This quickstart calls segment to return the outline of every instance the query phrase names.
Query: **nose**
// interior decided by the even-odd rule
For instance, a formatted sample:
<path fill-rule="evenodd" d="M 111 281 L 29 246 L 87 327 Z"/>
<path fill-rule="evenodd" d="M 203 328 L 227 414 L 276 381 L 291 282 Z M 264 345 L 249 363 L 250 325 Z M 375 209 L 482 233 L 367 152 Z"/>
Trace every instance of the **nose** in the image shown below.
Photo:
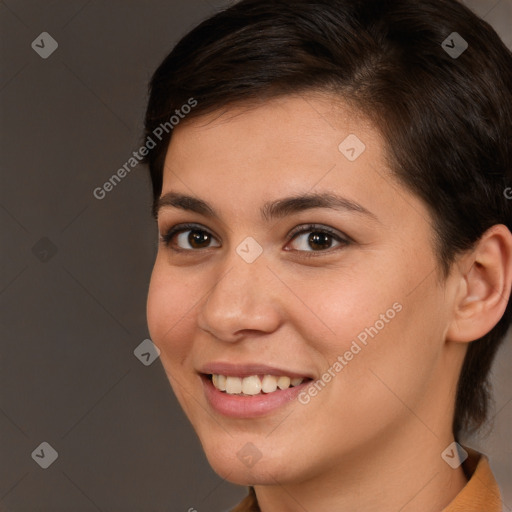
<path fill-rule="evenodd" d="M 267 334 L 277 330 L 282 320 L 282 316 L 277 295 L 278 286 L 273 275 L 267 267 L 264 259 L 260 257 L 256 262 L 246 263 L 236 254 L 230 260 L 221 276 L 217 273 L 215 277 L 215 283 L 199 307 L 197 320 L 199 328 L 209 333 L 217 339 L 227 342 L 236 342 L 250 334 Z"/>

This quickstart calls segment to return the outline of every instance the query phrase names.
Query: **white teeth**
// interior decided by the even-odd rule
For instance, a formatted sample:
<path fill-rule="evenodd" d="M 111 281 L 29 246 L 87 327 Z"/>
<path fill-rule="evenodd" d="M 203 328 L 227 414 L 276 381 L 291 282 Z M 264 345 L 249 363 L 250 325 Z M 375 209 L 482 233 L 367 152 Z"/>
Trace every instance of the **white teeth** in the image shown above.
<path fill-rule="evenodd" d="M 214 386 L 218 389 L 222 391 L 226 391 L 226 376 L 213 374 L 212 379 Z"/>
<path fill-rule="evenodd" d="M 245 377 L 242 381 L 242 390 L 243 394 L 248 395 L 254 395 L 259 394 L 262 388 L 262 384 L 258 376 L 251 376 Z"/>
<path fill-rule="evenodd" d="M 242 379 L 235 377 L 228 376 L 227 378 L 226 376 L 226 392 L 229 394 L 238 394 L 242 392 Z"/>
<path fill-rule="evenodd" d="M 277 381 L 277 385 L 281 390 L 289 388 L 291 383 L 291 379 L 290 378 L 285 376 L 280 376 Z"/>
<path fill-rule="evenodd" d="M 273 392 L 277 390 L 277 378 L 274 376 L 270 375 L 266 375 L 263 377 L 262 384 L 262 391 L 265 393 L 269 393 Z"/>
<path fill-rule="evenodd" d="M 303 382 L 304 378 L 292 378 L 285 376 L 264 375 L 262 379 L 256 375 L 250 376 L 244 378 L 214 374 L 212 374 L 212 382 L 214 387 L 229 394 L 240 394 L 253 396 L 262 393 L 271 393 L 277 391 L 278 389 L 283 390 L 287 389 L 291 386 L 298 386 Z"/>

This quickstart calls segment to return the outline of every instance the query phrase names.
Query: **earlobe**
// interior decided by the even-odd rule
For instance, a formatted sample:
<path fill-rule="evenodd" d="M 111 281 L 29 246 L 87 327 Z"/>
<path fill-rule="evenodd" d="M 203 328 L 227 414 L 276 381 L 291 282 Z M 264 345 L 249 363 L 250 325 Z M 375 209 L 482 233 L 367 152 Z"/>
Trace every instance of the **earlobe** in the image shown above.
<path fill-rule="evenodd" d="M 446 335 L 447 341 L 460 342 L 470 342 L 480 338 L 490 332 L 499 321 L 505 311 L 510 295 L 512 283 L 512 235 L 506 226 L 500 224 L 492 227 L 484 233 L 472 251 L 462 257 L 464 263 L 459 266 L 460 272 L 460 279 L 453 310 L 453 317 Z"/>

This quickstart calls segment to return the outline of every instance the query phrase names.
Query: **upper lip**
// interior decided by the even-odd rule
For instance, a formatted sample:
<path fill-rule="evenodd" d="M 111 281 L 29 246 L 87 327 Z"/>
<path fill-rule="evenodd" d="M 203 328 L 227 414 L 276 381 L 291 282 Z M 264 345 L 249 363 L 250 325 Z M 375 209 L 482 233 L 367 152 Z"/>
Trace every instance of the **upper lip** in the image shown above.
<path fill-rule="evenodd" d="M 198 371 L 201 373 L 209 375 L 212 374 L 241 377 L 246 377 L 256 375 L 288 376 L 292 378 L 312 378 L 307 373 L 294 371 L 264 364 L 254 363 L 256 364 L 236 364 L 225 362 L 214 362 L 203 365 Z"/>

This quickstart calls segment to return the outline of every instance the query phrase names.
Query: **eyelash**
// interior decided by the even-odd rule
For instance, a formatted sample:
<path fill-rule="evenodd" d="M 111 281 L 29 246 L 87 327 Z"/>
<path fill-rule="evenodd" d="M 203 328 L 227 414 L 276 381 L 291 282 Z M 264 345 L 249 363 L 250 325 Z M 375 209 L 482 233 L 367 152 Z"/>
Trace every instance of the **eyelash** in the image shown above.
<path fill-rule="evenodd" d="M 346 235 L 343 235 L 332 229 L 326 226 L 314 224 L 310 224 L 297 227 L 288 234 L 289 238 L 287 245 L 298 236 L 307 233 L 314 232 L 328 235 L 341 245 L 324 250 L 316 251 L 307 251 L 295 250 L 295 252 L 302 253 L 304 257 L 316 257 L 323 254 L 330 253 L 337 249 L 340 249 L 349 245 L 354 241 Z M 210 247 L 202 249 L 183 249 L 170 246 L 172 239 L 177 235 L 190 230 L 204 232 L 212 237 L 216 238 L 216 236 L 202 226 L 197 224 L 181 224 L 173 227 L 160 236 L 160 240 L 162 244 L 177 253 L 190 253 L 210 249 Z"/>

